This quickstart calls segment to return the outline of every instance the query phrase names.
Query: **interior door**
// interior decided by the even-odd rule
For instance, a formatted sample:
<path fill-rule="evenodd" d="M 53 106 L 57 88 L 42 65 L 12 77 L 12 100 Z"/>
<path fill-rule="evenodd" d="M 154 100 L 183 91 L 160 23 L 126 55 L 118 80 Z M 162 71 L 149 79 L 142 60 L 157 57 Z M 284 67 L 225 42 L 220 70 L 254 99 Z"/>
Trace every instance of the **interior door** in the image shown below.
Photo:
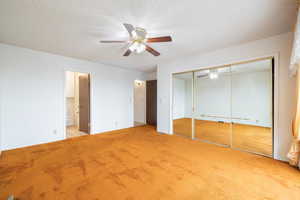
<path fill-rule="evenodd" d="M 90 129 L 90 79 L 89 74 L 80 74 L 79 77 L 79 130 L 83 132 L 89 133 Z"/>
<path fill-rule="evenodd" d="M 151 81 L 146 81 L 146 120 L 147 124 L 156 126 L 157 122 L 157 80 L 149 80 Z"/>

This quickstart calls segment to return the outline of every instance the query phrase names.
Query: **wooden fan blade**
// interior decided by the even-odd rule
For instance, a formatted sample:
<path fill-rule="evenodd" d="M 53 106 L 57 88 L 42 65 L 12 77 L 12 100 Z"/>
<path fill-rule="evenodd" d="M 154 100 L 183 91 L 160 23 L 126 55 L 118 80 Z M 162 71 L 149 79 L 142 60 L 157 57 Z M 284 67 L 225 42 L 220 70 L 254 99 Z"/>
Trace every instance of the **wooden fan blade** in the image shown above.
<path fill-rule="evenodd" d="M 130 24 L 124 23 L 123 24 L 124 26 L 128 32 L 131 37 L 132 37 L 132 31 L 135 30 L 134 26 Z"/>
<path fill-rule="evenodd" d="M 131 54 L 131 50 L 129 49 L 122 55 L 125 56 L 129 56 Z"/>
<path fill-rule="evenodd" d="M 147 44 L 146 46 L 146 50 L 155 56 L 159 56 L 161 54 L 149 46 Z"/>
<path fill-rule="evenodd" d="M 125 43 L 128 41 L 124 41 L 112 40 L 102 40 L 104 41 L 100 41 L 100 43 Z"/>
<path fill-rule="evenodd" d="M 149 43 L 154 42 L 171 42 L 172 40 L 171 36 L 165 36 L 161 37 L 149 38 L 147 38 L 147 42 L 151 42 Z"/>

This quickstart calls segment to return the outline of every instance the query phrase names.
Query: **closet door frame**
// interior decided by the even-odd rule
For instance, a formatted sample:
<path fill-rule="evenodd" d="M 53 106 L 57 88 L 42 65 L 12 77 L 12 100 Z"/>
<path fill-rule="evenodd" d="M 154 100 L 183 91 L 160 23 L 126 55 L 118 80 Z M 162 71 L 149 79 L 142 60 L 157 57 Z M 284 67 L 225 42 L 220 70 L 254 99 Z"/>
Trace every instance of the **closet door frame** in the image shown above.
<path fill-rule="evenodd" d="M 174 134 L 173 131 L 173 75 L 190 72 L 195 72 L 201 70 L 213 69 L 226 67 L 230 67 L 231 65 L 235 65 L 264 60 L 268 59 L 272 59 L 272 73 L 273 71 L 272 78 L 272 87 L 273 93 L 272 97 L 273 103 L 273 118 L 272 131 L 273 143 L 272 145 L 273 149 L 273 153 L 271 157 L 280 161 L 281 157 L 279 154 L 279 128 L 278 126 L 279 118 L 279 65 L 280 61 L 278 52 L 272 54 L 244 59 L 239 60 L 213 66 L 201 67 L 196 67 L 194 66 L 192 70 L 180 71 L 175 72 L 171 73 L 170 80 L 170 105 L 169 134 Z M 192 129 L 193 127 L 192 134 L 192 138 L 194 138 L 194 112 L 193 113 L 193 117 L 192 122 L 193 120 Z M 193 85 L 192 94 L 194 100 L 194 86 L 195 88 L 194 79 L 194 75 L 193 77 Z M 194 101 L 192 106 L 194 107 Z"/>

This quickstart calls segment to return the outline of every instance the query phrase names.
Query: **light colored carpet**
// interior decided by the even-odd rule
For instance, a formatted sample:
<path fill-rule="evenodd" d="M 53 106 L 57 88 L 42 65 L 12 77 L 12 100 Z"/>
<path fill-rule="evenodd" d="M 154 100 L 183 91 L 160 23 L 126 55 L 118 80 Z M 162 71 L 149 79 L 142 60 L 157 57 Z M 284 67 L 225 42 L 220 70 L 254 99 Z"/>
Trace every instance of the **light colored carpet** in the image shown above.
<path fill-rule="evenodd" d="M 20 200 L 55 199 L 63 200 L 67 199 L 82 200 L 92 199 L 105 200 L 220 200 L 295 200 L 300 199 L 300 172 L 287 164 L 264 157 L 187 139 L 183 137 L 157 134 L 152 126 L 144 126 L 113 132 L 106 134 L 90 135 L 69 139 L 63 141 L 3 152 L 0 162 L 0 199 L 4 199 L 11 193 Z"/>

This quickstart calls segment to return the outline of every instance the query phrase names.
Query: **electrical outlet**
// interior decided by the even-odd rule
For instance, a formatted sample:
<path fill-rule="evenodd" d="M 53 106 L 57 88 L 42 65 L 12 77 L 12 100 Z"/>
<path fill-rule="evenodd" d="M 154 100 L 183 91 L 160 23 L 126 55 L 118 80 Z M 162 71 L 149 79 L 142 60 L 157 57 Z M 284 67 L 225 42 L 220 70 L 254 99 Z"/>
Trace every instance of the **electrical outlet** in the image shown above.
<path fill-rule="evenodd" d="M 117 129 L 118 125 L 118 121 L 115 121 L 115 126 Z"/>
<path fill-rule="evenodd" d="M 55 135 L 57 134 L 57 130 L 55 128 L 53 131 L 54 136 Z"/>

